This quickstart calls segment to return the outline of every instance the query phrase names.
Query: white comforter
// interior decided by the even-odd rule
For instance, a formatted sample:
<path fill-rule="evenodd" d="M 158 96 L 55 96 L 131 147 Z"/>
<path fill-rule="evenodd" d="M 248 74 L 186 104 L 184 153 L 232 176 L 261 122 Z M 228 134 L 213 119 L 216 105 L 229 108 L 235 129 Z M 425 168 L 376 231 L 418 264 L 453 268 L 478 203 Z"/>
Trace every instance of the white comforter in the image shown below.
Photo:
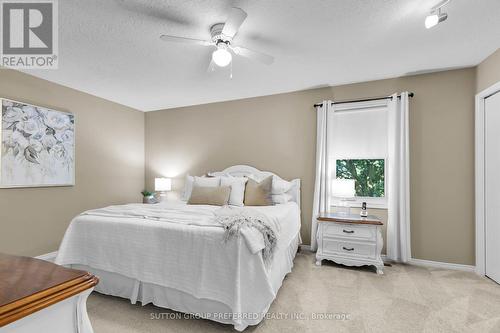
<path fill-rule="evenodd" d="M 67 230 L 58 252 L 56 263 L 63 265 L 79 264 L 119 274 L 145 282 L 176 289 L 190 294 L 198 298 L 204 298 L 221 302 L 229 307 L 234 313 L 259 314 L 265 313 L 274 299 L 283 279 L 272 272 L 273 261 L 270 267 L 263 262 L 261 251 L 264 247 L 263 237 L 257 230 L 242 230 L 242 237 L 223 242 L 224 229 L 215 221 L 215 213 L 220 208 L 212 206 L 192 206 L 179 202 L 170 204 L 148 205 L 136 204 L 110 207 L 86 212 L 73 220 Z M 300 210 L 294 202 L 281 205 L 245 208 L 255 210 L 268 218 L 278 231 L 277 250 L 286 248 L 297 235 L 300 228 Z"/>

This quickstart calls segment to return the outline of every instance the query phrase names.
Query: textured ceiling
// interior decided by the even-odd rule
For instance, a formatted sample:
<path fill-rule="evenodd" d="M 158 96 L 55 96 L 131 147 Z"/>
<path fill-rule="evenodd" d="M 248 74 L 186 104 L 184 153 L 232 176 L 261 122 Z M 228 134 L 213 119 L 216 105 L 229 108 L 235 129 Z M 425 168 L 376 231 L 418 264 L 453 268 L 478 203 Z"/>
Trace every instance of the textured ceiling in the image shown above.
<path fill-rule="evenodd" d="M 453 0 L 445 7 L 449 17 L 447 21 L 430 30 L 424 29 L 424 19 L 429 10 L 438 0 L 259 0 L 238 1 L 208 0 L 189 1 L 172 0 L 59 0 L 59 70 L 26 70 L 30 74 L 144 111 L 265 95 L 329 85 L 333 85 L 399 76 L 414 72 L 476 65 L 500 46 L 500 0 Z M 162 33 L 209 40 L 209 29 L 212 24 L 225 21 L 231 6 L 241 7 L 249 14 L 235 39 L 235 43 L 274 55 L 276 60 L 272 66 L 262 65 L 237 56 L 234 61 L 232 80 L 227 71 L 220 70 L 210 74 L 206 71 L 210 58 L 210 48 L 161 42 L 159 37 Z"/>

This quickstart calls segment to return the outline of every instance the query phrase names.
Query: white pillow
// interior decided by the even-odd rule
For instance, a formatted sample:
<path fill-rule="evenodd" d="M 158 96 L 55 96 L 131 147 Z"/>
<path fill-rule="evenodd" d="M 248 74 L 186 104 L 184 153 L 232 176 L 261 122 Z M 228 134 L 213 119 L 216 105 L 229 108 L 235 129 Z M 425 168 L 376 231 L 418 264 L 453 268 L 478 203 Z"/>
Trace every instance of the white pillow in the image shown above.
<path fill-rule="evenodd" d="M 206 187 L 218 187 L 220 184 L 220 177 L 199 177 L 195 176 L 194 179 L 194 184 L 195 186 Z"/>
<path fill-rule="evenodd" d="M 240 206 L 244 206 L 244 200 L 245 186 L 248 179 L 244 177 L 222 176 L 220 179 L 220 186 L 229 186 L 231 189 L 229 200 L 229 205 Z"/>
<path fill-rule="evenodd" d="M 186 177 L 184 189 L 183 198 L 186 202 L 190 197 L 192 192 L 192 189 L 194 185 L 204 187 L 215 187 L 219 186 L 220 182 L 220 177 L 200 177 L 187 175 Z"/>
<path fill-rule="evenodd" d="M 291 195 L 287 193 L 282 193 L 284 194 L 272 194 L 272 200 L 274 204 L 283 204 L 288 202 L 291 201 L 292 197 Z"/>
<path fill-rule="evenodd" d="M 283 194 L 287 192 L 291 189 L 292 185 L 292 183 L 279 178 L 275 176 L 274 178 L 273 176 L 272 190 L 272 194 Z"/>
<path fill-rule="evenodd" d="M 265 177 L 258 176 L 253 174 L 250 174 L 246 177 L 254 180 L 257 182 L 261 182 Z"/>
<path fill-rule="evenodd" d="M 194 177 L 188 174 L 186 177 L 184 188 L 183 199 L 187 201 L 190 198 L 192 191 L 194 181 Z"/>

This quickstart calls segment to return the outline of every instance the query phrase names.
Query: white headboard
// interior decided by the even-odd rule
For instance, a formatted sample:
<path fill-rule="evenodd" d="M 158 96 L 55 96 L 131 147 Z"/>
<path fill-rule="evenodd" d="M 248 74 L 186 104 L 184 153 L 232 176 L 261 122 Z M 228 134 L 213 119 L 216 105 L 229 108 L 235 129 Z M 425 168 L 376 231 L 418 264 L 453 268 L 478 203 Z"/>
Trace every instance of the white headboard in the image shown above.
<path fill-rule="evenodd" d="M 213 176 L 230 175 L 238 177 L 253 175 L 257 178 L 264 178 L 272 175 L 280 179 L 283 179 L 272 172 L 259 170 L 251 166 L 245 165 L 236 165 L 227 168 L 221 171 L 208 173 L 209 176 Z M 296 202 L 300 206 L 300 179 L 295 179 L 290 181 L 293 185 L 291 189 L 287 192 L 292 196 L 292 201 Z"/>

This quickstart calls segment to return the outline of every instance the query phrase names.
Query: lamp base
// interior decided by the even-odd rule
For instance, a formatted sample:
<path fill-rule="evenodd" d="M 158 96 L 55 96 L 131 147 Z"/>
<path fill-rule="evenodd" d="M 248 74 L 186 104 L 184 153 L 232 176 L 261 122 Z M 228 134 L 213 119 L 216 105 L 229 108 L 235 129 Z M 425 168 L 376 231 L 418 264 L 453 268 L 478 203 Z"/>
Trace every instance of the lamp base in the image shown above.
<path fill-rule="evenodd" d="M 337 207 L 337 213 L 342 215 L 346 215 L 346 216 L 351 214 L 351 208 L 349 204 L 348 205 L 348 200 L 341 200 L 341 205 Z"/>
<path fill-rule="evenodd" d="M 351 207 L 347 206 L 340 206 L 338 207 L 337 208 L 337 213 L 340 215 L 344 215 L 346 216 L 351 215 Z"/>

